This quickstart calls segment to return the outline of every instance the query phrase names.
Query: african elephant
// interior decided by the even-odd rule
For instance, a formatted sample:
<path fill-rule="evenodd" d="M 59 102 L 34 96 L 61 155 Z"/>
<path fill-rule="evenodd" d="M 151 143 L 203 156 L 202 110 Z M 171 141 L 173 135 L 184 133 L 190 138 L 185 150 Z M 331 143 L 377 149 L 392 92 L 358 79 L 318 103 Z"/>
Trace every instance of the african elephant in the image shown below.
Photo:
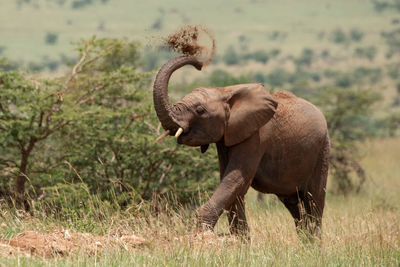
<path fill-rule="evenodd" d="M 168 85 L 170 77 L 174 71 L 187 64 L 201 70 L 203 64 L 194 57 L 182 56 L 170 60 L 159 70 L 154 83 L 153 97 L 156 113 L 163 127 L 169 135 L 175 135 L 179 144 L 201 147 L 201 152 L 205 153 L 210 143 L 216 143 L 218 154 L 221 182 L 209 200 L 199 209 L 197 226 L 197 230 L 213 229 L 223 210 L 227 210 L 231 233 L 248 235 L 248 225 L 246 221 L 244 197 L 250 186 L 261 193 L 271 193 L 277 195 L 294 218 L 297 229 L 303 231 L 309 236 L 319 237 L 322 216 L 324 207 L 330 145 L 326 121 L 320 110 L 310 103 L 288 92 L 268 93 L 262 84 L 241 84 L 224 87 L 198 87 L 174 105 L 168 101 Z"/>

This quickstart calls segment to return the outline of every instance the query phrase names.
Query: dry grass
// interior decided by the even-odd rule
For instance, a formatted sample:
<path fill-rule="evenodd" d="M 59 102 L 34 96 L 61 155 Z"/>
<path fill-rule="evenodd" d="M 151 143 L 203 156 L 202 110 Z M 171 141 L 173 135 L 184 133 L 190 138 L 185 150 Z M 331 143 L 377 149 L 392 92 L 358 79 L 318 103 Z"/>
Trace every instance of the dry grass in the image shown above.
<path fill-rule="evenodd" d="M 214 233 L 194 234 L 195 221 L 192 210 L 186 209 L 175 211 L 167 210 L 157 215 L 147 212 L 134 216 L 130 213 L 114 212 L 96 222 L 93 231 L 100 234 L 86 234 L 89 238 L 75 244 L 75 249 L 63 254 L 52 254 L 50 258 L 42 258 L 36 253 L 11 251 L 11 256 L 0 258 L 0 265 L 8 266 L 22 264 L 38 266 L 46 265 L 81 266 L 91 265 L 110 266 L 150 265 L 187 266 L 223 266 L 238 265 L 263 266 L 267 265 L 280 266 L 374 266 L 378 265 L 391 266 L 398 266 L 400 262 L 400 195 L 399 178 L 400 168 L 396 160 L 400 155 L 400 139 L 372 141 L 365 146 L 366 157 L 363 162 L 369 173 L 369 178 L 364 191 L 358 195 L 344 197 L 328 194 L 323 224 L 323 238 L 321 243 L 310 244 L 301 242 L 298 238 L 290 215 L 275 197 L 269 196 L 264 203 L 257 202 L 255 191 L 249 192 L 247 200 L 247 213 L 251 231 L 251 242 L 245 242 L 233 236 L 227 235 L 228 231 L 226 216 L 222 216 Z M 0 232 L 3 238 L 12 238 L 25 231 L 34 231 L 42 233 L 64 233 L 68 223 L 50 217 L 32 216 L 20 213 L 15 215 L 2 209 L 1 225 Z M 139 236 L 145 238 L 145 245 L 128 247 L 124 245 L 123 236 Z M 79 223 L 69 224 L 71 234 L 79 228 Z M 107 244 L 97 249 L 96 242 Z"/>

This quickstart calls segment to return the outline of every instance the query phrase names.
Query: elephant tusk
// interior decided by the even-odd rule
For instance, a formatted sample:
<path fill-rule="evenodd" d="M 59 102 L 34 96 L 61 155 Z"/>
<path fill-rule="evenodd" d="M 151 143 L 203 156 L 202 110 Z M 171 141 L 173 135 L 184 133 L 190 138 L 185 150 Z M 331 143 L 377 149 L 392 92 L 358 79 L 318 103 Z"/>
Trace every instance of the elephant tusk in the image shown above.
<path fill-rule="evenodd" d="M 179 128 L 176 133 L 175 136 L 177 138 L 182 134 L 183 130 L 182 128 Z"/>
<path fill-rule="evenodd" d="M 167 131 L 158 137 L 155 141 L 155 143 L 159 142 L 169 135 L 170 131 L 168 129 Z"/>

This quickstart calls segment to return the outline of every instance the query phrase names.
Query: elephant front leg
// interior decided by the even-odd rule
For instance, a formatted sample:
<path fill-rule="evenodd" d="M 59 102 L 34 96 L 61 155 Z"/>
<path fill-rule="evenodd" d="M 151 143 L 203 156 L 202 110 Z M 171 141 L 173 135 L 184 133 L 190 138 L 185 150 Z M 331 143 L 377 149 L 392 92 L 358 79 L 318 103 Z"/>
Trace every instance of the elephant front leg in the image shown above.
<path fill-rule="evenodd" d="M 224 209 L 229 211 L 228 217 L 230 222 L 231 231 L 235 233 L 242 232 L 248 232 L 248 226 L 246 220 L 243 199 L 253 179 L 262 156 L 262 153 L 259 151 L 260 143 L 258 135 L 253 135 L 241 144 L 231 147 L 228 153 L 228 157 L 224 157 L 223 164 L 220 165 L 221 175 L 222 179 L 220 184 L 209 200 L 200 208 L 198 217 L 197 228 L 200 231 L 205 229 L 212 230 L 217 222 Z"/>
<path fill-rule="evenodd" d="M 244 232 L 248 232 L 248 228 L 245 215 L 243 196 L 245 195 L 249 186 L 251 179 L 242 175 L 241 171 L 236 170 L 231 172 L 224 177 L 221 183 L 208 202 L 207 202 L 200 208 L 198 217 L 197 230 L 213 230 L 214 227 L 223 211 L 224 210 L 229 210 L 228 216 L 231 228 L 234 233 Z"/>
<path fill-rule="evenodd" d="M 236 198 L 229 211 L 228 216 L 228 220 L 231 234 L 241 235 L 245 237 L 249 237 L 249 229 L 246 218 L 245 211 L 245 204 L 244 197 L 240 196 Z"/>

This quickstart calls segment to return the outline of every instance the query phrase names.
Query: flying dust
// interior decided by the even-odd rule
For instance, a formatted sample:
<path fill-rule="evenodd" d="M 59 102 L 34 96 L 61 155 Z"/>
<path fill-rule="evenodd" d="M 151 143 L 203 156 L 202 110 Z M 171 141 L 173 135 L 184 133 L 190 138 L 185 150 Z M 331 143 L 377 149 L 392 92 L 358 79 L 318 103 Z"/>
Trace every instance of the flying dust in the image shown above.
<path fill-rule="evenodd" d="M 208 65 L 213 59 L 215 55 L 216 51 L 216 43 L 215 39 L 213 35 L 209 29 L 201 25 L 185 25 L 180 28 L 166 38 L 162 38 L 165 45 L 174 51 L 181 54 L 188 56 L 192 56 L 196 57 L 201 61 L 203 61 L 203 66 Z M 208 37 L 211 42 L 211 49 L 199 43 L 204 41 L 204 37 Z"/>

